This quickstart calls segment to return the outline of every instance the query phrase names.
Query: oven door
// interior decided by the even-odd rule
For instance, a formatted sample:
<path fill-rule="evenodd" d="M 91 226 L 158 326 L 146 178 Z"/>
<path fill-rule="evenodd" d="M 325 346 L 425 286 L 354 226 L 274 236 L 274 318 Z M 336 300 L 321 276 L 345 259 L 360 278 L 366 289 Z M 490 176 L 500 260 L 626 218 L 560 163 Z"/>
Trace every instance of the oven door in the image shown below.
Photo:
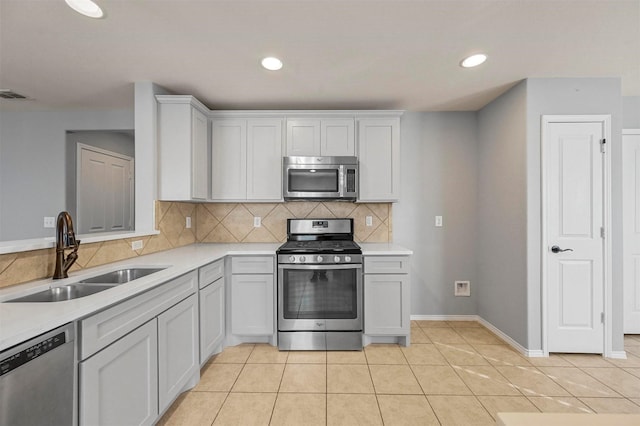
<path fill-rule="evenodd" d="M 278 331 L 362 331 L 362 264 L 324 265 L 297 265 L 279 264 L 278 269 Z"/>

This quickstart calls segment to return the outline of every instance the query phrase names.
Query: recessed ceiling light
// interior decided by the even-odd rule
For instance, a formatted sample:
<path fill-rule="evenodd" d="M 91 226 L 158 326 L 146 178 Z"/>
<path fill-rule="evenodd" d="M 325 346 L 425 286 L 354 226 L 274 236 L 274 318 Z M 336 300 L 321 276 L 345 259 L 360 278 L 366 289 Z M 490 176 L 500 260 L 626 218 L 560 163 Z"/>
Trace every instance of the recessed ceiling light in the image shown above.
<path fill-rule="evenodd" d="M 466 58 L 462 61 L 460 65 L 465 68 L 469 68 L 474 67 L 480 65 L 486 61 L 487 57 L 487 55 L 483 54 L 475 54 Z"/>
<path fill-rule="evenodd" d="M 96 3 L 91 0 L 65 0 L 68 6 L 77 12 L 85 16 L 93 18 L 101 18 L 105 15 L 102 10 Z"/>
<path fill-rule="evenodd" d="M 265 69 L 273 71 L 280 70 L 283 66 L 283 64 L 281 60 L 277 58 L 273 57 L 265 57 L 261 62 L 262 65 Z"/>

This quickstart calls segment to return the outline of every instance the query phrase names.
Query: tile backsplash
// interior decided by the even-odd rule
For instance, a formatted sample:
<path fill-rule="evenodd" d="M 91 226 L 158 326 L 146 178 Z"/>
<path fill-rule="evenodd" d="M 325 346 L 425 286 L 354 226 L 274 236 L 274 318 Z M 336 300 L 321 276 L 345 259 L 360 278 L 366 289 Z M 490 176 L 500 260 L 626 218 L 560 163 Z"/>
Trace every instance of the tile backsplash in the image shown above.
<path fill-rule="evenodd" d="M 286 238 L 286 218 L 326 218 L 341 217 L 354 218 L 356 242 L 392 242 L 391 216 L 393 204 L 381 203 L 360 204 L 340 202 L 241 203 L 198 203 L 157 201 L 156 206 L 156 229 L 160 231 L 158 235 L 85 244 L 81 244 L 78 253 L 78 259 L 70 271 L 79 270 L 199 242 L 215 242 L 219 243 L 240 242 L 284 242 Z M 38 250 L 0 255 L 0 288 L 52 276 L 55 265 L 55 249 Z M 143 249 L 131 250 L 131 242 L 143 240 Z M 261 227 L 254 227 L 254 217 L 261 217 Z M 364 226 L 367 215 L 372 217 L 372 226 Z M 186 217 L 192 217 L 192 228 L 186 228 Z"/>
<path fill-rule="evenodd" d="M 291 202 L 287 203 L 209 203 L 196 205 L 196 238 L 198 242 L 286 242 L 286 218 L 354 218 L 355 238 L 357 242 L 391 242 L 391 204 L 381 203 L 360 204 L 340 202 Z M 261 227 L 254 227 L 254 217 L 261 217 Z M 372 226 L 365 226 L 365 218 L 370 215 L 372 219 Z"/>

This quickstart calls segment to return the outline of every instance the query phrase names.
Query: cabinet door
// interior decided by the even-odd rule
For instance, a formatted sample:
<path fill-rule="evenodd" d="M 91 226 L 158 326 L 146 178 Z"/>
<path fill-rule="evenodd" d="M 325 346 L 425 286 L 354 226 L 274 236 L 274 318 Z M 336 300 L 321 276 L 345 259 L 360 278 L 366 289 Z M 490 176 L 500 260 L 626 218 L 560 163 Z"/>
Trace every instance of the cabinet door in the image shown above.
<path fill-rule="evenodd" d="M 231 290 L 231 330 L 233 334 L 240 335 L 272 335 L 274 331 L 274 283 L 273 274 L 267 275 L 232 275 Z"/>
<path fill-rule="evenodd" d="M 320 155 L 320 120 L 306 119 L 293 119 L 287 121 L 286 156 L 316 156 Z"/>
<path fill-rule="evenodd" d="M 158 316 L 158 390 L 159 410 L 163 411 L 181 391 L 199 369 L 198 309 L 197 298 L 194 294 Z"/>
<path fill-rule="evenodd" d="M 354 120 L 349 117 L 344 119 L 323 119 L 321 123 L 321 136 L 320 155 L 325 156 L 355 156 L 355 143 Z"/>
<path fill-rule="evenodd" d="M 221 119 L 212 121 L 212 145 L 211 169 L 212 200 L 246 200 L 246 120 Z"/>
<path fill-rule="evenodd" d="M 158 416 L 158 391 L 157 324 L 155 319 L 138 328 L 83 362 L 79 363 L 79 409 L 80 425 L 141 425 L 152 424 Z"/>
<path fill-rule="evenodd" d="M 399 168 L 400 164 L 400 118 L 385 118 L 383 119 L 363 119 L 359 121 L 358 144 L 359 176 L 359 201 L 395 201 L 399 200 L 400 178 Z"/>
<path fill-rule="evenodd" d="M 364 333 L 368 335 L 400 335 L 409 334 L 410 328 L 410 301 L 409 294 L 410 288 L 409 275 L 404 274 L 392 275 L 364 274 Z"/>
<path fill-rule="evenodd" d="M 224 284 L 224 278 L 220 278 L 200 291 L 200 364 L 202 364 L 214 353 L 222 342 L 225 336 L 225 307 Z"/>
<path fill-rule="evenodd" d="M 191 160 L 192 168 L 191 173 L 192 181 L 191 179 L 192 198 L 197 199 L 207 199 L 208 195 L 208 184 L 209 180 L 208 165 L 209 160 L 208 151 L 208 121 L 206 116 L 201 112 L 196 109 L 192 109 L 192 133 L 191 150 L 192 156 Z"/>
<path fill-rule="evenodd" d="M 247 121 L 247 200 L 269 200 L 278 201 L 282 199 L 282 119 L 252 119 Z"/>

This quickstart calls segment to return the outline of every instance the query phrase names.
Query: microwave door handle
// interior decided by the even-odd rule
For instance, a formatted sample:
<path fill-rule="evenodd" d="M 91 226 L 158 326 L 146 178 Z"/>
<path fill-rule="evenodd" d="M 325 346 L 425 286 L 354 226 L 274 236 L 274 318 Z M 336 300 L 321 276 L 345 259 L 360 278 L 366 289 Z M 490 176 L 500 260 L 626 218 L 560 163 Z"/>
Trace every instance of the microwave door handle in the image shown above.
<path fill-rule="evenodd" d="M 344 165 L 340 165 L 339 168 L 339 177 L 338 188 L 339 196 L 340 198 L 344 197 L 345 179 L 345 172 Z"/>

